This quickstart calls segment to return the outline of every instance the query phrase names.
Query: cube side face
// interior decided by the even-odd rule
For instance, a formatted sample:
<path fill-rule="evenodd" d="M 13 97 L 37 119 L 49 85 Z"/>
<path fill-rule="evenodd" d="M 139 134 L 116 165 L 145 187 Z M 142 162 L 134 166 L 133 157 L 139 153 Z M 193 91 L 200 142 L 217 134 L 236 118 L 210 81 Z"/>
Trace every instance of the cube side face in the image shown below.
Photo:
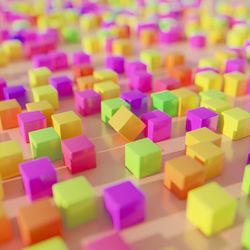
<path fill-rule="evenodd" d="M 242 191 L 246 194 L 250 195 L 250 166 L 249 164 L 245 167 L 244 174 L 242 184 Z"/>
<path fill-rule="evenodd" d="M 131 173 L 132 172 L 139 180 L 140 176 L 140 167 L 141 157 L 134 152 L 130 147 L 129 144 L 126 144 L 125 147 L 125 165 Z"/>
<path fill-rule="evenodd" d="M 21 111 L 21 107 L 20 106 L 18 107 L 14 107 L 4 111 L 0 111 L 0 130 L 5 130 L 18 127 L 18 121 L 17 117 L 18 115 Z"/>
<path fill-rule="evenodd" d="M 250 232 L 250 217 L 248 217 L 245 222 L 244 224 L 243 231 L 241 239 L 241 244 L 244 248 L 249 249 L 250 249 L 250 236 L 249 238 Z"/>
<path fill-rule="evenodd" d="M 10 219 L 5 215 L 4 215 L 0 217 L 0 226 L 1 224 L 0 231 L 0 244 L 2 244 L 10 240 L 11 240 L 12 236 L 12 228 Z"/>

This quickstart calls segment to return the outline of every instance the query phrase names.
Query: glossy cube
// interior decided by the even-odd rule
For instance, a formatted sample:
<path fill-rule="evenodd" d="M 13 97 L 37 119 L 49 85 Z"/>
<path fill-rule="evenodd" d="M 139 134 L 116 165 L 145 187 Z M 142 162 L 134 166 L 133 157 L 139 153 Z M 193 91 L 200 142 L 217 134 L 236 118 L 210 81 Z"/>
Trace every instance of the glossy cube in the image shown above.
<path fill-rule="evenodd" d="M 221 75 L 215 72 L 207 70 L 208 71 L 203 71 L 195 74 L 195 78 L 194 81 L 199 90 L 204 91 L 211 90 L 222 90 L 223 84 L 223 79 Z"/>
<path fill-rule="evenodd" d="M 94 90 L 101 95 L 103 101 L 104 100 L 111 99 L 117 97 L 119 97 L 120 93 L 120 86 L 114 82 L 112 81 L 103 81 L 105 82 L 98 83 L 94 85 Z"/>
<path fill-rule="evenodd" d="M 129 80 L 129 82 L 131 89 L 138 90 L 142 92 L 148 92 L 152 90 L 152 74 L 149 73 L 145 71 L 140 71 L 133 75 L 130 75 Z"/>
<path fill-rule="evenodd" d="M 50 84 L 57 90 L 59 97 L 73 96 L 73 83 L 71 79 L 67 76 L 54 76 L 49 79 Z"/>
<path fill-rule="evenodd" d="M 47 67 L 39 67 L 41 68 L 32 69 L 28 71 L 29 81 L 31 87 L 36 87 L 44 85 L 48 85 L 49 83 L 49 79 L 52 73 L 51 72 Z"/>

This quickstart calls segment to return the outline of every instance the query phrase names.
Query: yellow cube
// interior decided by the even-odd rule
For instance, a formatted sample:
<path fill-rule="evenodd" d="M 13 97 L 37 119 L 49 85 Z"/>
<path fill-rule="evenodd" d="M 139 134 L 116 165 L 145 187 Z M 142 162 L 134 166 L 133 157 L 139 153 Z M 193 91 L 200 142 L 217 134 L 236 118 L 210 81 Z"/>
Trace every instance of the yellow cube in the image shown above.
<path fill-rule="evenodd" d="M 118 110 L 110 119 L 108 123 L 109 123 L 111 127 L 123 137 L 128 140 L 131 141 L 135 140 L 144 129 L 146 125 L 135 115 L 128 109 L 124 106 L 121 106 Z"/>
<path fill-rule="evenodd" d="M 147 69 L 150 71 L 152 71 L 160 68 L 161 66 L 161 55 L 160 51 L 154 50 L 143 50 L 140 55 L 140 60 L 147 65 Z"/>
<path fill-rule="evenodd" d="M 92 13 L 87 13 L 89 14 L 85 14 L 81 16 L 80 17 L 80 21 L 79 19 L 80 25 L 80 27 L 85 31 L 92 31 L 94 29 L 98 28 L 100 23 L 100 18 L 96 15 Z"/>
<path fill-rule="evenodd" d="M 208 44 L 214 45 L 217 44 L 223 43 L 225 39 L 226 31 L 224 28 L 213 28 L 208 31 L 207 39 L 208 37 Z"/>
<path fill-rule="evenodd" d="M 250 135 L 250 113 L 240 108 L 236 107 L 222 112 L 223 122 L 223 124 L 222 133 L 227 136 L 233 140 L 237 140 L 241 139 Z"/>
<path fill-rule="evenodd" d="M 52 86 L 48 85 L 46 86 L 42 86 L 36 87 L 32 89 L 33 98 L 35 102 L 39 102 L 43 100 L 45 100 L 49 102 L 53 107 L 55 110 L 58 109 L 59 103 L 58 98 L 58 94 L 57 92 Z"/>
<path fill-rule="evenodd" d="M 41 68 L 32 69 L 28 71 L 29 81 L 31 87 L 36 87 L 46 85 L 50 84 L 49 83 L 49 78 L 51 77 L 52 73 L 47 67 L 39 67 Z"/>
<path fill-rule="evenodd" d="M 93 36 L 95 35 L 91 36 L 87 36 L 82 39 L 82 47 L 85 52 L 91 54 L 96 54 L 100 52 L 101 50 L 101 43 L 97 36 Z"/>
<path fill-rule="evenodd" d="M 240 72 L 232 72 L 230 73 L 224 74 L 224 82 L 225 86 L 224 87 L 224 91 L 227 95 L 232 96 L 239 96 L 246 95 L 248 86 L 248 82 L 247 75 L 244 74 Z"/>
<path fill-rule="evenodd" d="M 4 191 L 2 181 L 1 175 L 0 177 L 0 201 L 4 199 Z"/>
<path fill-rule="evenodd" d="M 53 126 L 55 130 L 61 138 L 62 139 L 66 139 L 74 137 L 79 136 L 82 134 L 82 123 L 80 118 L 75 112 L 71 111 L 66 111 L 68 112 L 64 112 L 52 115 L 52 118 Z"/>
<path fill-rule="evenodd" d="M 3 67 L 8 65 L 9 63 L 9 57 L 7 52 L 6 54 L 6 52 L 1 46 L 0 48 L 0 67 Z"/>
<path fill-rule="evenodd" d="M 216 60 L 218 65 L 219 65 L 220 70 L 223 71 L 225 70 L 225 63 L 228 59 L 232 59 L 237 57 L 236 56 L 235 52 L 234 52 L 227 50 L 220 50 L 215 53 L 215 60 Z"/>
<path fill-rule="evenodd" d="M 185 139 L 185 143 L 186 147 L 190 147 L 190 146 L 198 144 L 204 142 L 211 142 L 218 146 L 222 145 L 221 144 L 221 136 L 218 134 L 205 127 L 202 128 L 198 129 L 197 129 L 186 133 Z"/>
<path fill-rule="evenodd" d="M 185 116 L 187 111 L 191 109 L 197 108 L 199 105 L 199 95 L 198 95 L 192 91 L 186 88 L 181 88 L 177 89 L 170 92 L 178 98 L 178 116 Z"/>
<path fill-rule="evenodd" d="M 118 74 L 114 71 L 110 69 L 104 69 L 100 70 L 95 70 L 93 73 L 93 75 L 97 82 L 98 81 L 105 81 L 110 80 L 114 82 L 117 82 L 118 80 Z"/>
<path fill-rule="evenodd" d="M 19 175 L 19 165 L 23 160 L 23 155 L 21 146 L 19 145 L 17 141 L 13 140 L 10 140 L 6 141 L 0 142 L 0 174 L 4 180 L 5 179 L 6 179 L 14 177 Z"/>
<path fill-rule="evenodd" d="M 231 226 L 234 222 L 236 214 L 237 208 L 237 200 L 224 190 L 219 184 L 213 182 L 192 190 L 188 193 L 187 206 L 186 214 L 188 219 L 193 225 L 197 227 L 207 236 L 211 236 Z"/>
<path fill-rule="evenodd" d="M 221 90 L 223 86 L 223 79 L 221 75 L 212 71 L 205 71 L 197 73 L 196 72 L 195 79 L 195 84 L 198 88 L 200 91 L 204 91 L 212 89 L 217 90 Z"/>
<path fill-rule="evenodd" d="M 241 48 L 243 46 L 244 42 L 247 38 L 245 33 L 240 30 L 236 29 L 230 29 L 232 30 L 228 31 L 226 41 L 227 46 L 233 48 Z"/>
<path fill-rule="evenodd" d="M 205 172 L 206 180 L 208 180 L 217 176 L 221 175 L 224 165 L 224 154 L 223 150 L 211 142 L 204 142 L 193 145 L 192 145 L 186 148 L 186 155 L 190 156 L 192 158 L 197 160 L 204 165 L 205 169 Z"/>
<path fill-rule="evenodd" d="M 198 63 L 198 67 L 201 68 L 208 68 L 206 67 L 211 68 L 209 67 L 217 69 L 219 68 L 218 62 L 213 58 L 201 58 Z"/>
<path fill-rule="evenodd" d="M 117 97 L 121 96 L 120 95 L 120 86 L 112 81 L 103 81 L 105 82 L 98 83 L 94 85 L 94 90 L 101 95 L 103 101 L 104 100 L 109 99 Z"/>
<path fill-rule="evenodd" d="M 4 51 L 5 51 L 8 56 L 10 60 L 17 60 L 23 58 L 23 50 L 22 43 L 18 40 L 7 40 L 2 43 L 2 47 Z"/>
<path fill-rule="evenodd" d="M 130 56 L 132 53 L 132 44 L 130 40 L 126 39 L 115 39 L 113 42 L 112 47 L 112 51 L 114 55 L 126 56 Z"/>
<path fill-rule="evenodd" d="M 94 84 L 98 82 L 97 81 L 92 75 L 90 76 L 85 76 L 77 78 L 76 83 L 77 81 L 77 86 L 78 90 L 80 90 L 93 89 Z"/>

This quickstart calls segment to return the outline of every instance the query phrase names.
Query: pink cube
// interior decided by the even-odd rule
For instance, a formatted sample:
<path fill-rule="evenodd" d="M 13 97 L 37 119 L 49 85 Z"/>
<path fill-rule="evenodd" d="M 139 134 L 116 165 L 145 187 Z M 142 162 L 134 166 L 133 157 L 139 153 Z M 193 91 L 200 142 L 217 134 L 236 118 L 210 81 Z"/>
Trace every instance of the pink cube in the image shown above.
<path fill-rule="evenodd" d="M 55 168 L 51 161 L 46 157 L 44 157 L 37 159 L 22 163 L 19 166 L 20 174 L 21 174 L 24 187 L 26 195 L 27 195 L 29 200 L 33 201 L 40 198 L 53 196 L 52 195 L 52 187 L 57 181 L 57 176 Z"/>
<path fill-rule="evenodd" d="M 239 58 L 231 58 L 233 59 L 228 59 L 225 64 L 225 73 L 229 73 L 234 71 L 238 71 L 244 73 L 246 72 L 247 65 L 247 61 L 245 59 Z"/>
<path fill-rule="evenodd" d="M 139 61 L 130 61 L 132 62 L 128 62 L 125 67 L 125 71 L 127 76 L 130 77 L 128 76 L 135 75 L 137 72 L 142 71 L 147 71 L 147 67 L 146 64 L 143 63 Z"/>
<path fill-rule="evenodd" d="M 74 52 L 72 56 L 72 61 L 73 65 L 86 64 L 91 64 L 91 60 L 90 55 L 87 54 L 81 51 L 77 51 L 79 52 Z"/>
<path fill-rule="evenodd" d="M 95 240 L 83 245 L 82 248 L 82 249 L 87 250 L 127 250 L 132 250 L 132 249 L 123 239 L 118 233 L 112 233 L 112 234 L 105 236 Z"/>
<path fill-rule="evenodd" d="M 62 141 L 62 149 L 65 166 L 66 165 L 72 174 L 81 172 L 85 170 L 91 169 L 96 167 L 96 155 L 95 146 L 86 136 L 80 135 L 82 136 L 75 137 L 68 139 Z"/>
<path fill-rule="evenodd" d="M 85 116 L 93 114 L 100 112 L 101 108 L 101 95 L 93 90 L 90 89 L 90 90 L 79 91 L 75 93 L 75 105 L 76 109 L 81 115 Z"/>
<path fill-rule="evenodd" d="M 124 57 L 120 56 L 108 56 L 106 59 L 105 64 L 107 69 L 111 69 L 115 71 L 116 73 L 120 74 L 124 73 L 124 61 L 125 63 Z"/>
<path fill-rule="evenodd" d="M 40 111 L 32 111 L 30 112 L 26 112 L 20 113 L 18 114 L 18 118 L 19 130 L 22 136 L 26 143 L 29 143 L 29 132 L 42 129 L 47 127 L 47 123 L 46 118 Z"/>
<path fill-rule="evenodd" d="M 142 92 L 148 92 L 152 90 L 152 74 L 149 73 L 145 71 L 140 71 L 133 75 L 130 75 L 129 78 L 129 82 L 131 89 L 138 90 Z"/>
<path fill-rule="evenodd" d="M 52 69 L 52 66 L 51 59 L 48 54 L 38 54 L 40 55 L 36 55 L 32 57 L 32 64 L 34 68 L 45 67 L 49 68 L 47 69 Z"/>
<path fill-rule="evenodd" d="M 113 43 L 116 38 L 112 37 L 107 37 L 105 43 L 105 52 L 109 54 L 113 53 L 112 52 Z"/>
<path fill-rule="evenodd" d="M 154 142 L 158 142 L 170 138 L 171 134 L 172 122 L 172 117 L 169 116 L 163 112 L 159 110 L 155 110 L 150 112 L 145 113 L 141 116 L 141 120 L 146 124 L 146 127 L 144 131 L 144 135 Z"/>
<path fill-rule="evenodd" d="M 68 62 L 68 58 L 66 53 L 61 51 L 54 51 L 49 53 L 49 56 L 51 60 L 51 67 L 52 71 L 56 71 L 61 70 L 68 69 L 69 65 Z"/>
<path fill-rule="evenodd" d="M 171 90 L 176 89 L 180 87 L 181 87 L 180 82 L 179 82 L 173 78 L 171 77 L 163 77 L 161 78 L 156 80 L 154 86 L 154 91 L 157 92 L 167 90 Z"/>
<path fill-rule="evenodd" d="M 206 35 L 204 34 L 198 33 L 196 34 L 192 34 L 189 38 L 189 43 L 192 48 L 195 48 L 200 49 L 205 47 L 206 45 Z"/>
<path fill-rule="evenodd" d="M 67 76 L 54 76 L 49 79 L 51 85 L 57 90 L 59 97 L 73 96 L 73 81 Z"/>

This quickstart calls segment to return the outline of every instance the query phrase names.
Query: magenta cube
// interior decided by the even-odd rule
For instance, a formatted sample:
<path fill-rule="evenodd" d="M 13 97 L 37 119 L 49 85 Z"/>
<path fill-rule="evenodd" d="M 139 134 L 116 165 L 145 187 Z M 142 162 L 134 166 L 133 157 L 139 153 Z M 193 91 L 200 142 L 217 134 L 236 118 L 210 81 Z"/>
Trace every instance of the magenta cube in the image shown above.
<path fill-rule="evenodd" d="M 52 66 L 51 59 L 48 54 L 40 54 L 38 55 L 34 55 L 32 58 L 32 64 L 34 68 L 47 67 L 48 69 L 52 69 Z"/>
<path fill-rule="evenodd" d="M 218 120 L 219 117 L 217 113 L 211 110 L 204 107 L 200 107 L 195 109 L 187 111 L 186 126 L 186 131 L 189 131 L 197 129 L 204 127 L 206 127 L 214 131 L 217 131 L 218 121 Z"/>
<path fill-rule="evenodd" d="M 125 62 L 124 57 L 120 56 L 108 56 L 106 59 L 105 64 L 107 69 L 111 69 L 117 73 L 120 74 L 124 73 L 124 64 Z"/>
<path fill-rule="evenodd" d="M 49 79 L 51 85 L 57 90 L 59 97 L 73 96 L 73 81 L 67 76 L 54 76 Z"/>
<path fill-rule="evenodd" d="M 145 218 L 146 209 L 145 204 L 146 202 L 144 193 L 138 188 L 130 181 L 124 181 L 124 182 L 117 184 L 111 186 L 104 189 L 103 191 L 104 205 L 112 220 L 114 228 L 120 230 L 118 229 L 126 228 L 135 224 L 142 222 Z"/>
<path fill-rule="evenodd" d="M 105 52 L 108 53 L 112 53 L 112 51 L 113 43 L 116 38 L 112 37 L 107 37 L 105 43 Z"/>
<path fill-rule="evenodd" d="M 146 125 L 146 127 L 144 131 L 144 135 L 154 142 L 158 142 L 170 138 L 171 134 L 172 124 L 172 117 L 169 116 L 163 112 L 159 110 L 155 110 L 143 114 L 140 118 Z"/>
<path fill-rule="evenodd" d="M 51 69 L 52 71 L 56 71 L 61 70 L 68 69 L 69 65 L 68 62 L 68 58 L 66 53 L 61 51 L 54 51 L 49 53 L 49 56 L 51 60 Z"/>
<path fill-rule="evenodd" d="M 16 99 L 24 110 L 27 101 L 28 103 L 27 92 L 23 85 L 17 85 L 15 86 L 8 86 L 3 89 L 4 99 L 8 100 L 11 99 Z"/>
<path fill-rule="evenodd" d="M 147 67 L 146 64 L 143 63 L 139 61 L 132 61 L 128 63 L 127 63 L 125 67 L 125 71 L 127 76 L 129 77 L 129 76 L 137 74 L 137 72 L 142 71 L 147 71 Z"/>
<path fill-rule="evenodd" d="M 206 45 L 206 35 L 202 34 L 192 34 L 189 38 L 189 43 L 192 48 L 195 48 L 200 49 L 205 47 Z"/>
<path fill-rule="evenodd" d="M 74 52 L 72 55 L 72 61 L 73 65 L 86 64 L 91 64 L 91 59 L 89 54 L 88 56 L 88 54 L 81 51 L 76 51 L 78 52 Z"/>
<path fill-rule="evenodd" d="M 129 91 L 121 93 L 121 98 L 125 101 L 130 104 L 131 110 L 132 112 L 138 116 L 146 112 L 148 107 L 147 98 L 146 94 L 145 94 L 140 91 L 136 90 L 133 90 Z"/>
<path fill-rule="evenodd" d="M 245 59 L 239 58 L 231 58 L 233 59 L 229 59 L 226 61 L 225 68 L 225 73 L 233 72 L 234 71 L 238 71 L 244 73 L 246 72 L 247 65 L 247 61 Z"/>
<path fill-rule="evenodd" d="M 99 113 L 101 108 L 101 95 L 93 90 L 90 89 L 90 90 L 79 91 L 75 93 L 75 105 L 76 109 L 81 115 L 85 116 L 97 113 Z"/>
<path fill-rule="evenodd" d="M 125 250 L 132 250 L 132 249 L 123 239 L 118 233 L 113 233 L 106 236 L 102 237 L 83 245 L 82 248 L 84 250 Z"/>
<path fill-rule="evenodd" d="M 250 149 L 249 151 L 247 160 L 247 164 L 250 164 Z"/>
<path fill-rule="evenodd" d="M 18 120 L 19 130 L 22 136 L 26 143 L 29 143 L 29 132 L 45 128 L 47 127 L 47 123 L 46 118 L 40 111 L 32 111 L 28 112 L 18 113 Z"/>
<path fill-rule="evenodd" d="M 91 169 L 96 167 L 96 154 L 95 145 L 85 136 L 83 135 L 71 138 L 62 141 L 62 149 L 65 166 L 66 165 L 72 174 L 81 172 L 85 170 Z"/>
<path fill-rule="evenodd" d="M 171 77 L 163 77 L 161 78 L 156 80 L 154 86 L 154 91 L 157 92 L 167 90 L 171 90 L 176 89 L 180 87 L 181 87 L 180 82 L 176 80 Z"/>
<path fill-rule="evenodd" d="M 0 78 L 0 100 L 3 100 L 4 98 L 4 90 L 3 92 L 4 88 L 8 85 L 7 84 L 4 78 Z"/>
<path fill-rule="evenodd" d="M 26 195 L 27 195 L 29 200 L 33 201 L 40 198 L 48 197 L 52 196 L 52 187 L 56 182 L 57 184 L 57 176 L 55 168 L 51 161 L 46 157 L 41 158 L 22 163 L 19 166 L 20 174 L 21 174 L 24 187 Z"/>
<path fill-rule="evenodd" d="M 130 87 L 131 89 L 138 90 L 142 92 L 148 92 L 152 90 L 152 74 L 149 73 L 145 71 L 140 71 L 133 75 L 130 75 L 129 79 Z"/>

